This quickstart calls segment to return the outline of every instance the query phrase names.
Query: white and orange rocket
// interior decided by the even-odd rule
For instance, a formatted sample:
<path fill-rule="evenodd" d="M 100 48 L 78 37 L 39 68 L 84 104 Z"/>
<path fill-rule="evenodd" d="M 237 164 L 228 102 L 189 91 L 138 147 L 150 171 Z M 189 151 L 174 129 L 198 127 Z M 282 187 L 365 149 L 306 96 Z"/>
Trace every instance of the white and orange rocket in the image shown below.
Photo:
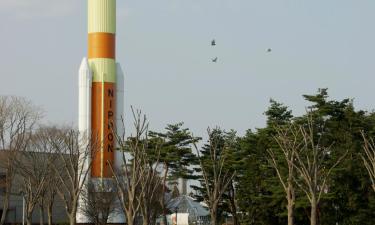
<path fill-rule="evenodd" d="M 110 164 L 116 167 L 120 166 L 121 157 L 115 146 L 116 144 L 114 132 L 116 126 L 120 126 L 123 113 L 124 103 L 124 76 L 120 64 L 116 62 L 116 0 L 88 0 L 88 54 L 87 58 L 83 58 L 79 71 L 79 132 L 84 133 L 91 134 L 98 144 L 98 149 L 92 153 L 90 157 L 91 167 L 85 167 L 91 169 L 89 179 L 94 182 L 104 182 L 112 179 L 112 174 Z M 82 215 L 77 215 L 77 222 L 87 222 Z"/>

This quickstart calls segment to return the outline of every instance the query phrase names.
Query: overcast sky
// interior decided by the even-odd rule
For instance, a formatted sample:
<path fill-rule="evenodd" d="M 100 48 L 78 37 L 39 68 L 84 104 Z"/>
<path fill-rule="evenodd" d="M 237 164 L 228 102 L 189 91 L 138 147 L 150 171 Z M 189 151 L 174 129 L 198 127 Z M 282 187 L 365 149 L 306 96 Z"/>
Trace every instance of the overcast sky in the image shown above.
<path fill-rule="evenodd" d="M 265 126 L 265 118 L 263 114 L 269 104 L 269 99 L 273 98 L 290 106 L 296 115 L 301 114 L 307 104 L 300 95 L 316 93 L 318 88 L 328 87 L 330 95 L 335 99 L 354 98 L 356 108 L 371 110 L 375 108 L 374 94 L 375 48 L 375 1 L 371 0 L 161 0 L 118 0 L 117 41 L 117 57 L 125 72 L 125 97 L 127 114 L 131 106 L 142 109 L 149 117 L 152 128 L 159 130 L 167 124 L 183 121 L 196 135 L 203 135 L 207 127 L 218 125 L 226 129 L 235 129 L 242 135 L 246 129 Z M 87 50 L 86 0 L 0 0 L 0 95 L 12 95 L 25 96 L 45 109 L 46 120 L 54 123 L 77 124 L 78 85 L 78 67 Z M 215 37 L 218 46 L 212 48 L 209 43 Z M 213 57 L 218 57 L 218 63 L 210 62 Z M 273 52 L 267 53 L 269 47 Z"/>

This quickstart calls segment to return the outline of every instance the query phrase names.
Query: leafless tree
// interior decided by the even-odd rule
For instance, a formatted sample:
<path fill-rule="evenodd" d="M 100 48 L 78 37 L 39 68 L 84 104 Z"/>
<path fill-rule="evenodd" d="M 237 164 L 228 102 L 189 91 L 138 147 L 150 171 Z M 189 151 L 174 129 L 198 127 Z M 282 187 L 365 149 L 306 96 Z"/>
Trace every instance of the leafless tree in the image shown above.
<path fill-rule="evenodd" d="M 104 182 L 99 184 L 95 184 L 92 182 L 88 182 L 87 187 L 84 187 L 82 194 L 83 198 L 83 204 L 80 210 L 90 221 L 96 225 L 106 225 L 111 215 L 116 215 L 116 203 L 117 195 L 113 183 L 109 182 Z"/>
<path fill-rule="evenodd" d="M 38 203 L 39 207 L 40 225 L 44 225 L 45 211 L 47 212 L 47 221 L 48 225 L 52 225 L 52 215 L 53 207 L 56 197 L 57 193 L 57 189 L 59 182 L 59 180 L 56 174 L 51 165 L 49 165 L 46 177 L 47 183 L 46 181 L 45 187 L 42 192 Z M 44 126 L 39 128 L 37 137 L 38 137 L 41 143 L 39 146 L 40 152 L 51 153 L 46 160 L 48 160 L 48 163 L 56 163 L 58 160 L 58 154 L 56 154 L 53 144 L 55 139 L 60 138 L 61 131 L 60 128 Z"/>
<path fill-rule="evenodd" d="M 143 225 L 148 225 L 152 224 L 159 205 L 159 202 L 160 196 L 164 196 L 164 193 L 162 191 L 162 180 L 156 168 L 158 162 L 154 163 L 148 167 L 145 164 L 145 169 L 140 184 L 141 190 L 140 203 L 141 201 L 140 209 L 142 216 Z M 159 210 L 162 207 L 160 206 Z"/>
<path fill-rule="evenodd" d="M 45 201 L 44 203 L 45 195 L 45 194 L 47 190 L 46 187 L 43 192 L 40 195 L 38 203 L 39 213 L 39 223 L 40 225 L 44 225 L 45 210 L 44 209 Z M 47 181 L 46 183 L 48 183 Z"/>
<path fill-rule="evenodd" d="M 46 185 L 46 191 L 44 194 L 43 198 L 44 208 L 46 208 L 47 214 L 47 219 L 48 225 L 52 225 L 53 217 L 53 207 L 57 194 L 57 190 L 59 182 L 59 181 L 58 177 L 53 169 L 51 169 L 48 176 L 48 182 Z M 53 157 L 57 158 L 56 155 Z"/>
<path fill-rule="evenodd" d="M 41 118 L 41 109 L 35 106 L 29 101 L 24 98 L 18 97 L 0 97 L 0 150 L 5 152 L 5 157 L 0 162 L 0 166 L 5 172 L 5 193 L 2 210 L 3 209 L 0 221 L 0 225 L 4 225 L 9 205 L 9 200 L 12 189 L 15 171 L 15 166 L 14 162 L 17 156 L 17 152 L 25 150 L 28 144 L 30 134 L 38 120 Z"/>
<path fill-rule="evenodd" d="M 68 216 L 70 225 L 74 225 L 76 222 L 76 216 L 78 208 L 78 202 L 89 173 L 91 167 L 90 156 L 92 150 L 97 148 L 95 147 L 97 143 L 87 134 L 80 134 L 79 131 L 62 129 L 56 137 L 50 139 L 55 151 L 58 155 L 58 159 L 59 163 L 52 164 L 52 166 L 56 176 L 59 180 L 59 184 L 57 190 L 57 194 L 62 200 L 65 206 L 67 216 Z"/>
<path fill-rule="evenodd" d="M 375 192 L 375 145 L 374 141 L 372 137 L 366 137 L 364 131 L 361 131 L 361 134 L 363 138 L 364 142 L 363 147 L 365 154 L 361 154 L 361 157 L 370 177 L 370 179 L 372 184 L 372 188 Z"/>
<path fill-rule="evenodd" d="M 128 225 L 133 225 L 139 215 L 142 215 L 144 224 L 148 224 L 151 213 L 151 206 L 150 206 L 155 198 L 159 198 L 156 194 L 158 189 L 160 182 L 157 171 L 158 162 L 153 162 L 147 154 L 148 136 L 147 138 L 148 128 L 148 123 L 146 117 L 142 115 L 141 111 L 136 111 L 132 110 L 134 119 L 134 133 L 128 139 L 125 135 L 125 126 L 123 121 L 123 131 L 122 133 L 118 127 L 116 133 L 116 137 L 119 147 L 119 151 L 123 151 L 122 158 L 123 168 L 115 168 L 111 167 L 114 174 L 121 206 L 126 216 Z"/>
<path fill-rule="evenodd" d="M 26 221 L 28 225 L 32 225 L 32 216 L 35 206 L 37 205 L 46 186 L 47 180 L 46 172 L 43 170 L 46 168 L 38 168 L 32 164 L 36 163 L 41 164 L 45 162 L 42 158 L 41 153 L 31 152 L 23 152 L 21 157 L 20 155 L 22 166 L 17 167 L 18 172 L 22 178 L 21 179 L 21 192 L 25 199 L 25 205 Z"/>
<path fill-rule="evenodd" d="M 162 208 L 163 208 L 160 203 L 160 196 L 165 196 L 165 192 L 163 192 L 163 189 L 161 184 L 159 184 L 153 195 L 152 200 L 148 202 L 149 206 L 149 225 L 155 225 L 157 221 L 157 218 L 163 213 Z M 156 182 L 159 183 L 159 182 L 160 181 Z"/>
<path fill-rule="evenodd" d="M 51 166 L 54 162 L 52 159 L 53 155 L 51 151 L 52 149 L 47 138 L 45 139 L 47 130 L 41 128 L 31 135 L 30 143 L 26 150 L 18 152 L 19 156 L 16 160 L 17 165 L 16 172 L 21 184 L 21 191 L 25 199 L 26 215 L 26 221 L 28 225 L 32 225 L 32 215 L 35 208 L 38 204 L 40 207 L 40 223 L 44 225 L 44 215 L 43 198 L 47 190 L 50 176 Z"/>
<path fill-rule="evenodd" d="M 201 171 L 202 171 L 204 187 L 206 190 L 208 198 L 207 200 L 209 207 L 211 219 L 211 225 L 217 225 L 218 223 L 217 217 L 218 213 L 218 207 L 224 193 L 227 190 L 228 186 L 235 176 L 235 171 L 227 170 L 224 168 L 227 162 L 227 154 L 229 153 L 230 149 L 226 144 L 222 145 L 218 139 L 217 135 L 208 128 L 209 144 L 209 150 L 208 162 L 202 159 L 200 152 L 197 147 L 195 143 L 194 144 L 199 159 Z"/>
<path fill-rule="evenodd" d="M 295 179 L 298 185 L 305 193 L 310 203 L 311 207 L 310 224 L 315 225 L 317 224 L 317 208 L 322 196 L 327 190 L 327 182 L 330 177 L 332 170 L 345 158 L 347 151 L 330 166 L 327 165 L 327 158 L 332 155 L 332 144 L 325 146 L 321 141 L 324 134 L 324 130 L 315 131 L 314 129 L 315 125 L 312 116 L 308 115 L 306 127 L 302 125 L 299 127 L 303 140 L 303 147 L 295 152 L 296 162 L 295 160 L 294 166 L 300 177 L 300 179 Z"/>
<path fill-rule="evenodd" d="M 300 149 L 304 147 L 304 142 L 301 135 L 299 127 L 294 124 L 290 124 L 290 125 L 282 127 L 276 127 L 276 134 L 274 138 L 278 145 L 279 149 L 272 149 L 268 150 L 269 156 L 269 161 L 272 166 L 275 170 L 281 184 L 286 195 L 287 202 L 288 220 L 288 225 L 294 225 L 294 218 L 295 192 L 294 181 L 296 174 L 294 163 L 296 159 L 296 153 L 301 151 Z"/>

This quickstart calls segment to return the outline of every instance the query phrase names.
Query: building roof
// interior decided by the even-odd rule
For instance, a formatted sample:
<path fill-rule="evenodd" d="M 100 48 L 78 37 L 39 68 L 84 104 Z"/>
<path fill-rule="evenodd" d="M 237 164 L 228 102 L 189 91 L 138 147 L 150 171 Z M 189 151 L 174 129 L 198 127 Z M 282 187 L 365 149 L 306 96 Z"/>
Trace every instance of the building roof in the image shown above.
<path fill-rule="evenodd" d="M 185 213 L 194 214 L 201 217 L 203 216 L 207 216 L 210 214 L 209 213 L 208 209 L 203 206 L 198 202 L 194 201 L 196 200 L 191 197 L 186 195 L 182 195 L 178 197 L 170 200 L 167 206 L 167 207 L 171 212 L 175 212 L 177 208 L 178 213 Z"/>

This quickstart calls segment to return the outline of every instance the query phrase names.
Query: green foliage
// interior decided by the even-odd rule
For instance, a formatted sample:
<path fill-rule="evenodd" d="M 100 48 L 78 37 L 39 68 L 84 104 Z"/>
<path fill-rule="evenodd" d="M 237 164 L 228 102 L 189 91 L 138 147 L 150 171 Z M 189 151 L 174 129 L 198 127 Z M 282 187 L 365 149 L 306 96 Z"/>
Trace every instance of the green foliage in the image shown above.
<path fill-rule="evenodd" d="M 210 132 L 211 140 L 206 143 L 200 150 L 200 159 L 205 167 L 208 176 L 211 177 L 213 176 L 213 171 L 211 170 L 213 163 L 216 163 L 214 159 L 213 161 L 210 154 L 211 143 L 215 143 L 216 155 L 218 161 L 223 157 L 226 157 L 224 165 L 224 172 L 227 172 L 235 170 L 234 166 L 235 162 L 235 157 L 233 153 L 237 144 L 236 141 L 236 132 L 232 130 L 228 132 L 217 128 Z M 194 169 L 197 175 L 197 179 L 200 183 L 200 186 L 191 185 L 192 189 L 197 193 L 193 196 L 200 201 L 204 201 L 208 199 L 206 189 L 204 185 L 204 180 L 202 174 L 202 169 L 199 167 L 195 167 Z M 224 148 L 226 150 L 224 153 Z"/>
<path fill-rule="evenodd" d="M 288 107 L 283 105 L 283 104 L 278 102 L 273 99 L 270 99 L 270 105 L 268 109 L 264 114 L 267 116 L 267 123 L 269 127 L 276 125 L 280 125 L 284 124 L 288 122 L 293 118 L 292 111 L 287 109 L 289 108 Z"/>
<path fill-rule="evenodd" d="M 267 116 L 267 127 L 259 129 L 255 132 L 248 130 L 244 137 L 240 138 L 240 146 L 244 161 L 242 169 L 238 172 L 240 175 L 238 179 L 237 192 L 238 203 L 243 214 L 243 223 L 256 225 L 267 224 L 286 224 L 286 200 L 284 191 L 280 184 L 273 168 L 269 165 L 267 151 L 269 149 L 275 149 L 279 148 L 273 137 L 276 133 L 275 126 L 287 124 L 293 116 L 291 111 L 284 105 L 273 100 L 270 100 L 270 106 L 265 113 Z"/>
<path fill-rule="evenodd" d="M 193 137 L 191 133 L 188 128 L 182 128 L 183 123 L 178 123 L 176 124 L 170 124 L 165 128 L 165 132 L 155 132 L 151 131 L 149 132 L 150 142 L 150 149 L 153 149 L 153 145 L 157 145 L 161 146 L 160 149 L 159 163 L 163 163 L 165 168 L 168 172 L 167 175 L 168 180 L 174 181 L 179 178 L 184 178 L 189 179 L 194 178 L 193 171 L 189 166 L 197 164 L 196 156 L 192 152 L 192 144 L 200 140 L 200 138 Z M 153 156 L 156 158 L 156 155 Z"/>
<path fill-rule="evenodd" d="M 238 170 L 237 201 L 243 216 L 243 224 L 286 224 L 286 203 L 285 194 L 276 177 L 274 170 L 268 165 L 266 149 L 278 148 L 272 137 L 275 133 L 274 125 L 283 125 L 293 121 L 299 124 L 306 124 L 308 113 L 313 116 L 315 127 L 318 132 L 314 135 L 322 137 L 322 145 L 332 145 L 331 151 L 326 159 L 327 166 L 332 164 L 348 150 L 348 156 L 334 170 L 328 182 L 328 193 L 324 195 L 318 207 L 318 219 L 322 225 L 336 224 L 375 224 L 374 197 L 367 171 L 362 164 L 359 154 L 362 150 L 362 139 L 360 135 L 360 129 L 371 135 L 375 134 L 375 114 L 362 111 L 355 111 L 352 100 L 346 99 L 340 101 L 329 100 L 328 89 L 319 89 L 317 95 L 303 95 L 309 106 L 307 114 L 298 117 L 293 117 L 291 112 L 286 106 L 273 100 L 270 101 L 270 106 L 265 113 L 267 117 L 267 126 L 254 132 L 250 130 L 240 139 L 240 144 L 244 162 L 242 169 Z M 295 224 L 309 224 L 309 218 L 310 210 L 309 203 L 304 194 L 297 188 L 295 211 Z"/>
<path fill-rule="evenodd" d="M 233 188 L 233 176 L 238 166 L 239 157 L 238 152 L 238 146 L 236 133 L 234 130 L 226 131 L 219 129 L 221 128 L 216 128 L 208 131 L 209 139 L 207 143 L 199 150 L 199 159 L 201 168 L 195 168 L 198 175 L 198 181 L 200 182 L 200 186 L 192 186 L 196 193 L 194 197 L 199 201 L 205 201 L 211 208 L 211 216 L 216 216 L 218 222 L 223 220 L 223 216 L 230 212 L 231 203 L 234 201 L 232 192 L 229 192 L 231 184 Z M 204 179 L 204 175 L 206 175 L 208 179 Z"/>
<path fill-rule="evenodd" d="M 272 99 L 266 112 L 267 122 L 266 127 L 247 131 L 245 135 L 238 137 L 235 131 L 226 132 L 225 130 L 217 129 L 212 130 L 212 136 L 218 146 L 218 159 L 225 156 L 227 160 L 224 166 L 223 171 L 236 171 L 236 175 L 232 181 L 235 188 L 237 211 L 242 224 L 261 225 L 279 225 L 287 223 L 287 200 L 276 173 L 269 163 L 267 150 L 272 149 L 277 157 L 281 152 L 274 138 L 276 133 L 275 126 L 286 126 L 291 123 L 307 126 L 307 119 L 310 115 L 314 122 L 314 136 L 321 139 L 319 145 L 331 146 L 329 152 L 325 152 L 324 165 L 328 168 L 347 152 L 345 159 L 335 168 L 327 182 L 327 193 L 323 194 L 322 198 L 318 206 L 318 224 L 323 225 L 339 224 L 344 225 L 375 225 L 375 194 L 371 187 L 370 179 L 360 157 L 363 141 L 360 133 L 361 129 L 370 136 L 375 136 L 375 113 L 356 110 L 351 99 L 335 100 L 329 99 L 328 89 L 319 89 L 317 93 L 312 95 L 303 95 L 308 105 L 307 112 L 297 117 L 292 114 L 288 107 Z M 152 143 L 162 143 L 161 160 L 170 170 L 169 176 L 172 180 L 178 177 L 196 178 L 202 185 L 192 186 L 195 191 L 195 197 L 200 201 L 207 201 L 207 195 L 202 176 L 194 176 L 191 169 L 195 168 L 195 175 L 201 172 L 196 158 L 191 151 L 190 144 L 199 140 L 192 137 L 188 129 L 183 129 L 181 124 L 167 125 L 165 133 L 150 133 Z M 294 214 L 294 220 L 297 225 L 309 224 L 310 204 L 304 192 L 296 186 L 296 198 Z M 230 194 L 228 190 L 223 196 L 219 205 L 218 218 L 223 213 L 230 213 Z M 210 142 L 206 142 L 201 149 L 201 158 L 203 165 L 209 168 L 213 162 L 209 155 Z M 287 166 L 280 159 L 280 166 Z M 286 168 L 281 168 L 282 173 L 286 173 Z M 212 176 L 212 171 L 208 171 L 208 177 Z M 219 152 L 226 148 L 230 151 Z"/>

